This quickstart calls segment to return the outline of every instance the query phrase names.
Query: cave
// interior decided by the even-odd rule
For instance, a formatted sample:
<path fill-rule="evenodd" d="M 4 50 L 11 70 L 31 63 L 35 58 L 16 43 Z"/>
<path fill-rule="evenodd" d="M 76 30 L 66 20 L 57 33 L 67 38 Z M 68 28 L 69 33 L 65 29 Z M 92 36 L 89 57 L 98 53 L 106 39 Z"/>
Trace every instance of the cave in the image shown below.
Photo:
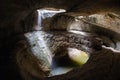
<path fill-rule="evenodd" d="M 0 78 L 3 80 L 61 80 L 120 80 L 120 22 L 120 1 L 118 0 L 68 0 L 27 0 L 1 0 L 0 3 L 1 10 L 0 15 L 0 36 L 1 34 L 0 41 Z"/>

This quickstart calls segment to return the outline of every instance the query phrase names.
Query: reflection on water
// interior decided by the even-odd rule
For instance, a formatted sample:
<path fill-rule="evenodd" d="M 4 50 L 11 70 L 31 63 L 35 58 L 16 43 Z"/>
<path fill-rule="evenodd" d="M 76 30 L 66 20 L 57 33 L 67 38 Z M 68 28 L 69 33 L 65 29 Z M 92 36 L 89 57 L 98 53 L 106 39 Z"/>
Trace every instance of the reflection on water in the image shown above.
<path fill-rule="evenodd" d="M 64 74 L 64 73 L 68 72 L 74 68 L 79 67 L 86 63 L 89 58 L 89 56 L 86 52 L 73 48 L 68 48 L 68 55 L 67 55 L 63 57 L 54 57 L 52 63 L 52 69 L 51 74 L 54 75 Z"/>
<path fill-rule="evenodd" d="M 59 75 L 59 74 L 64 74 L 64 73 L 68 72 L 74 68 L 72 66 L 69 66 L 70 65 L 69 61 L 67 60 L 67 58 L 65 59 L 65 58 L 62 59 L 62 58 L 60 59 L 53 58 L 52 65 L 51 68 L 53 69 L 51 70 L 51 75 Z M 68 63 L 67 63 L 68 62 Z M 69 64 L 69 65 L 68 65 Z"/>

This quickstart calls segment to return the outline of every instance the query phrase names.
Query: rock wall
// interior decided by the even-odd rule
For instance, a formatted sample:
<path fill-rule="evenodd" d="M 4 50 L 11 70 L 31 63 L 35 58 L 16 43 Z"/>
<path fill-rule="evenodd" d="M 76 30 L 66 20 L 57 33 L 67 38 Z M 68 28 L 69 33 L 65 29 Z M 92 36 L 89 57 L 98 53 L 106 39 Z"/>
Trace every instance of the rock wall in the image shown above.
<path fill-rule="evenodd" d="M 18 67 L 15 60 L 15 56 L 14 49 L 17 42 L 21 40 L 24 40 L 25 38 L 23 35 L 23 34 L 34 30 L 33 26 L 31 27 L 29 27 L 29 16 L 33 15 L 33 20 L 36 19 L 36 13 L 35 13 L 37 9 L 49 7 L 56 8 L 61 8 L 66 10 L 68 12 L 65 14 L 74 15 L 78 14 L 81 15 L 86 15 L 95 13 L 102 12 L 110 11 L 119 12 L 119 7 L 120 1 L 118 0 L 99 0 L 95 3 L 94 4 L 95 0 L 85 0 L 87 1 L 81 0 L 61 0 L 46 0 L 48 1 L 40 0 L 4 0 L 0 1 L 0 8 L 1 6 L 0 13 L 0 36 L 1 34 L 0 41 L 0 51 L 1 67 L 0 65 L 1 74 L 3 74 L 3 76 L 0 76 L 5 80 L 7 80 L 11 78 L 12 80 L 16 80 L 16 77 L 18 80 L 20 79 Z M 28 23 L 26 26 L 26 22 L 28 22 Z M 11 73 L 12 71 L 12 75 Z M 116 32 L 116 29 L 115 30 Z M 19 74 L 16 74 L 17 73 Z"/>

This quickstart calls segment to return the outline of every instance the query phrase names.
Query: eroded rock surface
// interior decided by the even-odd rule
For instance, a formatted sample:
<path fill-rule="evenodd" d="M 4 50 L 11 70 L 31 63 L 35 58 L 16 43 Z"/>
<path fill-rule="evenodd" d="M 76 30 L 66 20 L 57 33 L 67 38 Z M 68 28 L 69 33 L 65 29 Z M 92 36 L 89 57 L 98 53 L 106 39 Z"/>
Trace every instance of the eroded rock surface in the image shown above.
<path fill-rule="evenodd" d="M 19 74 L 20 70 L 18 69 L 22 66 L 17 63 L 16 62 L 16 53 L 15 53 L 18 49 L 18 55 L 20 49 L 20 54 L 24 59 L 20 57 L 21 62 L 23 62 L 22 65 L 23 65 L 21 69 L 23 69 L 25 73 L 22 73 L 23 75 L 25 74 L 26 80 L 30 80 L 34 77 L 42 78 L 38 75 L 42 74 L 39 71 L 39 62 L 34 56 L 35 55 L 31 56 L 33 54 L 30 54 L 26 59 L 26 56 L 21 55 L 21 52 L 25 54 L 28 52 L 29 53 L 28 47 L 27 47 L 23 45 L 24 43 L 20 45 L 22 48 L 17 45 L 17 41 L 18 43 L 25 40 L 25 44 L 27 44 L 29 43 L 26 43 L 26 39 L 24 35 L 26 33 L 28 33 L 39 29 L 34 28 L 34 25 L 36 25 L 37 15 L 36 10 L 39 9 L 47 7 L 57 8 L 61 8 L 66 10 L 68 12 L 65 14 L 74 15 L 87 15 L 96 13 L 100 12 L 113 11 L 117 13 L 119 13 L 120 9 L 120 1 L 118 0 L 108 0 L 102 1 L 104 0 L 98 0 L 95 4 L 95 0 L 73 0 L 75 1 L 69 0 L 46 0 L 48 1 L 40 0 L 2 0 L 0 3 L 1 10 L 0 15 L 0 35 L 1 35 L 0 39 L 0 43 L 1 57 L 0 55 L 1 61 L 1 68 L 0 66 L 1 72 L 4 76 L 2 76 L 4 80 L 8 80 L 8 78 L 14 80 L 19 80 L 20 78 Z M 104 71 L 108 71 L 114 72 L 114 73 L 109 74 L 113 76 L 113 77 L 109 79 L 115 78 L 113 79 L 115 80 L 119 80 L 118 74 L 119 74 L 119 62 L 117 61 L 118 59 L 115 52 L 106 52 L 109 53 L 115 53 L 115 64 L 114 62 L 113 68 L 107 68 L 109 69 Z M 69 73 L 67 75 L 64 75 L 67 77 L 61 77 L 65 79 L 60 79 L 62 80 L 66 79 L 70 80 L 71 79 L 72 80 L 80 78 L 78 76 L 83 75 L 85 74 L 80 73 L 74 74 L 70 79 L 67 76 Z M 90 77 L 81 78 L 81 79 L 86 79 L 88 80 L 91 79 L 89 78 L 99 80 L 94 77 L 97 75 L 90 75 Z M 60 77 L 53 77 L 54 80 L 59 80 Z M 75 69 L 75 73 L 79 70 L 86 70 L 86 66 L 85 69 L 81 68 L 76 71 Z M 103 78 L 104 78 L 104 75 L 101 75 L 101 73 L 97 72 L 102 76 L 100 78 L 104 80 Z M 91 30 L 96 31 L 97 28 L 93 28 L 92 26 L 93 29 Z M 105 67 L 109 65 L 109 64 L 107 61 Z M 70 71 L 70 75 L 74 73 L 74 71 L 72 71 L 71 73 Z M 111 34 L 109 35 L 112 36 L 116 34 Z M 105 79 L 108 80 L 109 78 L 110 77 L 108 77 L 106 78 Z M 33 24 L 29 24 L 32 22 L 33 19 Z M 66 29 L 64 26 L 63 27 L 63 29 Z M 109 57 L 109 61 L 111 58 L 112 57 Z M 98 62 L 102 60 L 97 60 Z M 92 65 L 96 67 L 98 66 L 94 65 Z M 116 69 L 118 69 L 118 73 L 117 72 Z M 59 24 L 59 19 L 58 22 L 57 24 Z M 120 40 L 116 40 L 114 41 L 118 41 Z M 100 68 L 97 68 L 96 69 L 97 70 Z M 105 58 L 102 59 L 106 59 L 106 56 Z M 115 31 L 117 31 L 116 28 Z M 96 68 L 92 68 L 93 69 L 95 69 Z M 102 67 L 102 70 L 105 70 L 103 69 Z M 107 74 L 107 72 L 104 73 Z M 50 78 L 46 79 L 49 80 L 49 79 Z M 32 16 L 31 18 L 29 17 Z M 67 25 L 67 20 L 66 23 Z M 56 28 L 59 29 L 61 28 Z M 90 61 L 91 63 L 91 58 Z M 29 68 L 26 67 L 28 66 Z M 88 69 L 88 71 L 87 74 L 89 71 Z M 30 73 L 33 72 L 32 74 Z M 30 59 L 30 63 L 29 61 Z M 38 73 L 37 71 L 38 69 Z"/>

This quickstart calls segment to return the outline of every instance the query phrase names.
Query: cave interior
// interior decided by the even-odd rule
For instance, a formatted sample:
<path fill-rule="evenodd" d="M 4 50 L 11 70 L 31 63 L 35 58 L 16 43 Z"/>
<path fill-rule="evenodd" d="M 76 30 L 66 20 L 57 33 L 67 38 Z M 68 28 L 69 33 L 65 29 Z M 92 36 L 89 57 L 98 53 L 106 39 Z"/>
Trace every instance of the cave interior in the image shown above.
<path fill-rule="evenodd" d="M 0 78 L 3 80 L 10 80 L 8 79 L 15 80 L 120 80 L 120 1 L 118 0 L 72 0 L 66 1 L 68 0 L 20 0 L 1 0 L 0 7 L 1 7 L 0 18 L 0 36 L 1 34 L 0 41 Z"/>

